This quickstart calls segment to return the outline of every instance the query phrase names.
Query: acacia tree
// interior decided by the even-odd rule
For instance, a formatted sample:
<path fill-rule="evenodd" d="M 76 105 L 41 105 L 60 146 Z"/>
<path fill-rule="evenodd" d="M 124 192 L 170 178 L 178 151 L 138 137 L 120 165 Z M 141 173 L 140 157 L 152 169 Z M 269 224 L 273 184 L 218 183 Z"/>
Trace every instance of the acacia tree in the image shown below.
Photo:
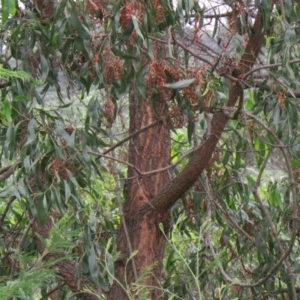
<path fill-rule="evenodd" d="M 226 282 L 225 297 L 265 297 L 288 293 L 292 299 L 297 299 L 297 277 L 299 266 L 297 260 L 297 207 L 296 194 L 299 164 L 297 147 L 299 48 L 298 44 L 300 9 L 298 3 L 290 1 L 220 2 L 209 5 L 201 1 L 150 1 L 86 1 L 82 3 L 65 0 L 15 6 L 15 1 L 3 1 L 1 47 L 2 104 L 1 195 L 5 198 L 0 222 L 4 265 L 1 276 L 15 278 L 18 289 L 3 288 L 6 297 L 33 296 L 35 287 L 40 287 L 42 296 L 63 299 L 72 291 L 79 299 L 97 299 L 105 295 L 108 299 L 147 298 L 202 298 L 221 297 L 219 288 Z M 174 271 L 180 274 L 178 251 L 168 239 L 179 225 L 182 234 L 189 236 L 193 247 L 183 264 L 190 276 L 174 276 Z M 286 177 L 280 181 L 269 180 L 265 172 L 277 159 Z M 24 287 L 23 276 L 32 281 L 32 290 Z M 20 70 L 28 72 L 30 79 L 20 76 Z M 35 268 L 37 260 L 44 268 Z M 128 142 L 128 152 L 123 146 Z M 186 219 L 179 217 L 184 212 Z"/>

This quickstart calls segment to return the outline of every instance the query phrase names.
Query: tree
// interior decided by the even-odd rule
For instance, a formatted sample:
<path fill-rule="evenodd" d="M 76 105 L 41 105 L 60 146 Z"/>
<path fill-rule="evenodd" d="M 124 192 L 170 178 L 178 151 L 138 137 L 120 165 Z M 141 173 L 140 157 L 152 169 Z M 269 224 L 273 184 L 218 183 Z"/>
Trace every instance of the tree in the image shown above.
<path fill-rule="evenodd" d="M 38 1 L 33 4 L 27 2 L 16 4 L 11 0 L 2 2 L 1 65 L 0 69 L 2 98 L 1 132 L 2 136 L 0 181 L 3 200 L 0 223 L 3 266 L 0 273 L 5 283 L 0 289 L 3 296 L 21 298 L 37 296 L 65 299 L 72 293 L 80 299 L 136 299 L 173 299 L 272 297 L 288 295 L 297 300 L 299 265 L 297 258 L 298 236 L 297 182 L 299 178 L 298 121 L 299 75 L 299 3 L 291 1 L 219 1 L 210 5 L 203 1 L 102 1 Z M 186 252 L 183 236 L 189 238 L 190 250 Z M 31 76 L 29 81 L 24 75 L 24 71 Z M 278 170 L 274 171 L 274 165 L 279 164 Z"/>

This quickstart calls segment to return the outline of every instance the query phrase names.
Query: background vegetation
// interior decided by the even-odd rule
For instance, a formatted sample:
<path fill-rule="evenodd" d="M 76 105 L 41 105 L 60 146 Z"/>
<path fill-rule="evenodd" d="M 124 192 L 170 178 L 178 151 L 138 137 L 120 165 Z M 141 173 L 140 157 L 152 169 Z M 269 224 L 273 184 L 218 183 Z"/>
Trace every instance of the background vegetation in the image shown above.
<path fill-rule="evenodd" d="M 165 299 L 297 299 L 300 292 L 299 229 L 299 201 L 300 165 L 299 133 L 300 9 L 298 1 L 289 0 L 233 1 L 139 1 L 94 0 L 26 1 L 2 0 L 0 38 L 0 122 L 0 200 L 0 299 L 159 299 L 154 290 Z M 134 158 L 128 148 L 132 141 L 153 132 L 160 134 L 160 130 L 171 131 L 170 149 L 158 139 L 147 155 L 161 147 L 171 154 L 159 168 L 144 165 L 148 159 Z M 131 175 L 144 181 L 164 173 L 168 178 L 156 192 L 143 189 L 142 204 L 137 207 L 130 193 L 137 194 Z M 153 209 L 157 218 L 152 232 L 165 241 L 157 247 L 141 216 Z M 134 235 L 138 245 L 149 245 L 149 250 L 162 248 L 163 259 L 153 259 L 146 267 L 139 262 L 147 260 L 148 247 L 136 246 Z M 134 114 L 132 103 L 137 103 L 137 110 L 149 107 L 146 122 L 135 123 L 143 114 Z M 114 297 L 112 286 L 119 287 L 123 296 Z M 123 247 L 129 248 L 127 256 L 123 256 Z M 164 190 L 171 196 L 166 201 Z"/>

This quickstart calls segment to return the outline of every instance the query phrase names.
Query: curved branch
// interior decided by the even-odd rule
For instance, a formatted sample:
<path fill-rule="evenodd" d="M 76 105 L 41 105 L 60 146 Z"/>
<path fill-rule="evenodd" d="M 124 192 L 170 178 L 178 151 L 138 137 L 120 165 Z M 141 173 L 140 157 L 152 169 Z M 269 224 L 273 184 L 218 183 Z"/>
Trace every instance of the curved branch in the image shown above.
<path fill-rule="evenodd" d="M 294 210 L 293 217 L 293 227 L 290 245 L 286 251 L 275 265 L 269 272 L 267 275 L 258 281 L 252 284 L 248 284 L 236 282 L 232 279 L 228 277 L 226 280 L 231 283 L 244 287 L 255 287 L 260 285 L 267 281 L 276 271 L 291 252 L 296 238 L 298 228 L 297 226 L 298 216 L 298 211 L 296 199 L 295 180 L 294 182 L 293 175 L 292 170 L 291 170 L 288 157 L 284 150 L 283 151 L 284 147 L 279 147 L 282 151 L 284 157 L 287 164 L 290 181 L 292 189 L 293 201 L 293 206 Z M 282 144 L 281 142 L 274 133 L 257 118 L 253 115 L 252 115 L 248 113 L 246 115 L 250 118 L 255 120 L 256 121 L 266 130 L 272 135 L 278 144 Z M 295 286 L 294 288 L 294 294 L 295 292 Z"/>
<path fill-rule="evenodd" d="M 16 168 L 18 165 L 19 164 L 8 167 L 4 168 L 0 171 L 1 176 L 0 174 L 0 182 L 4 181 L 5 180 L 11 176 L 14 172 Z"/>
<path fill-rule="evenodd" d="M 296 197 L 295 181 L 294 180 L 292 171 L 290 166 L 289 159 L 284 149 L 285 148 L 281 141 L 277 137 L 271 130 L 256 117 L 253 114 L 245 113 L 247 117 L 252 119 L 259 123 L 264 129 L 270 133 L 279 145 L 283 145 L 280 148 L 282 152 L 287 165 L 290 182 L 292 188 L 293 206 L 294 211 L 293 216 L 293 227 L 290 245 L 286 251 L 275 265 L 269 272 L 265 277 L 255 283 L 251 284 L 247 284 L 235 282 L 232 278 L 226 277 L 227 281 L 243 287 L 255 287 L 262 284 L 268 280 L 280 266 L 282 263 L 288 256 L 292 250 L 296 238 L 298 227 L 297 228 L 298 215 L 298 211 Z M 297 288 L 293 286 L 294 298 L 295 300 L 295 293 L 297 292 Z"/>
<path fill-rule="evenodd" d="M 207 164 L 213 152 L 228 121 L 228 117 L 221 111 L 215 113 L 211 121 L 211 133 L 205 135 L 204 142 L 194 151 L 194 156 L 183 171 L 175 178 L 158 194 L 137 213 L 146 213 L 154 209 L 162 211 L 169 209 L 194 183 L 202 172 Z M 263 43 L 264 37 L 264 33 L 261 29 L 261 13 L 258 12 L 253 28 L 253 32 L 250 36 L 246 49 L 241 59 L 242 63 L 233 70 L 232 76 L 238 79 L 240 75 L 246 73 L 253 67 Z M 231 85 L 227 106 L 234 106 L 240 96 L 240 86 L 235 83 Z"/>
<path fill-rule="evenodd" d="M 8 171 L 12 166 L 6 166 L 8 167 L 3 167 L 0 171 L 0 175 Z"/>

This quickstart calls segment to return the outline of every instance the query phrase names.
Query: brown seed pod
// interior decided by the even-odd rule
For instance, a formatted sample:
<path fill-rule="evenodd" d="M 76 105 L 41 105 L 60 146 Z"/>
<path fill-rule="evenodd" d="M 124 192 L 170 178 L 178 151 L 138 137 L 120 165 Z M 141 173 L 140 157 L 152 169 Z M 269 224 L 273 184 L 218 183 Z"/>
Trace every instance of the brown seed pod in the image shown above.
<path fill-rule="evenodd" d="M 70 135 L 72 135 L 72 134 L 75 129 L 72 125 L 69 125 L 63 129 Z"/>
<path fill-rule="evenodd" d="M 74 169 L 73 160 L 69 158 L 66 160 L 64 160 L 60 159 L 62 158 L 56 157 L 52 162 L 50 166 L 49 171 L 53 181 L 56 182 L 57 180 L 57 176 L 65 180 L 67 180 L 69 177 L 69 172 L 73 174 L 74 173 Z"/>
<path fill-rule="evenodd" d="M 199 89 L 200 94 L 204 94 L 205 91 L 206 93 L 204 97 L 203 104 L 203 106 L 205 111 L 209 111 L 210 109 L 210 102 L 212 94 L 211 90 L 206 91 L 207 83 L 204 77 L 203 76 L 204 71 L 205 73 L 205 68 L 200 68 L 194 71 L 188 71 L 187 74 L 187 78 L 195 78 L 195 81 L 191 84 L 184 88 L 183 87 L 184 96 L 191 105 L 193 110 L 195 111 L 199 109 L 200 105 L 200 103 L 197 94 L 197 89 Z"/>
<path fill-rule="evenodd" d="M 158 99 L 162 101 L 169 101 L 172 94 L 172 91 L 164 86 L 168 81 L 167 74 L 166 76 L 166 71 L 172 76 L 173 80 L 174 81 L 178 81 L 180 78 L 178 71 L 173 67 L 168 66 L 166 62 L 167 61 L 161 60 L 163 61 L 156 61 L 152 62 L 149 66 L 149 72 L 145 75 L 144 79 L 147 90 L 148 91 L 147 98 L 150 99 L 154 90 L 156 91 L 158 95 Z"/>
<path fill-rule="evenodd" d="M 119 57 L 114 56 L 112 53 L 104 51 L 103 57 L 105 61 L 105 66 L 103 76 L 104 79 L 108 85 L 111 85 L 113 82 L 121 79 L 123 72 L 123 66 L 121 61 Z"/>

